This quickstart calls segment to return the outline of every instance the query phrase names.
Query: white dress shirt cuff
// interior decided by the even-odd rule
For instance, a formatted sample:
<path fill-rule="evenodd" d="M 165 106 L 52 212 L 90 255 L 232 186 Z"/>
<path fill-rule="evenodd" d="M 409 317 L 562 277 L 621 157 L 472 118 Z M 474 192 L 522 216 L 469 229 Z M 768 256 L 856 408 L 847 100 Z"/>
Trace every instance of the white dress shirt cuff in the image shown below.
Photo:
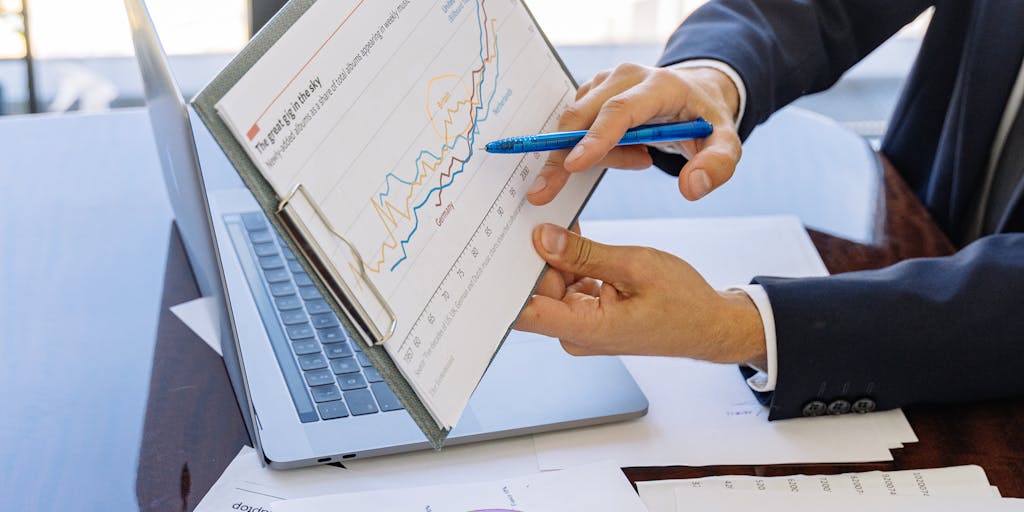
<path fill-rule="evenodd" d="M 762 322 L 765 336 L 766 348 L 766 368 L 759 368 L 751 365 L 751 367 L 759 372 L 747 379 L 747 383 L 754 391 L 763 392 L 775 391 L 778 371 L 777 364 L 777 342 L 774 318 L 770 301 L 762 286 L 758 285 L 747 285 L 732 288 L 746 293 L 758 309 Z"/>
<path fill-rule="evenodd" d="M 738 73 L 730 66 L 724 62 L 712 59 L 696 59 L 684 61 L 668 66 L 668 69 L 677 69 L 696 68 L 701 67 L 715 69 L 725 74 L 734 84 L 738 92 L 739 103 L 738 110 L 734 119 L 737 127 L 742 119 L 745 112 L 747 93 L 744 82 Z"/>

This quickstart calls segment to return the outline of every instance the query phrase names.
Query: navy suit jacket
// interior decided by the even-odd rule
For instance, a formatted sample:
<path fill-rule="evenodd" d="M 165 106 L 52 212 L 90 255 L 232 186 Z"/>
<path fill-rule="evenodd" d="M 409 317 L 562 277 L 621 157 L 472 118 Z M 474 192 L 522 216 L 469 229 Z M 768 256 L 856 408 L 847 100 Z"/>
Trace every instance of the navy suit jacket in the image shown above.
<path fill-rule="evenodd" d="M 718 59 L 730 65 L 741 75 L 748 92 L 746 111 L 739 127 L 743 139 L 772 113 L 802 95 L 826 89 L 858 61 L 932 4 L 937 8 L 881 147 L 938 224 L 961 250 L 951 257 L 911 260 L 880 270 L 804 279 L 756 278 L 770 297 L 777 329 L 779 374 L 775 392 L 766 398 L 773 418 L 799 417 L 808 402 L 870 398 L 881 410 L 916 403 L 988 399 L 1024 394 L 1024 233 L 1024 182 L 1019 183 L 995 233 L 969 244 L 965 234 L 974 211 L 995 134 L 1024 57 L 1024 2 L 989 0 L 968 1 L 876 0 L 765 1 L 723 0 L 707 4 L 692 15 L 669 40 L 660 65 L 698 58 Z M 652 150 L 656 165 L 676 175 L 684 160 Z"/>

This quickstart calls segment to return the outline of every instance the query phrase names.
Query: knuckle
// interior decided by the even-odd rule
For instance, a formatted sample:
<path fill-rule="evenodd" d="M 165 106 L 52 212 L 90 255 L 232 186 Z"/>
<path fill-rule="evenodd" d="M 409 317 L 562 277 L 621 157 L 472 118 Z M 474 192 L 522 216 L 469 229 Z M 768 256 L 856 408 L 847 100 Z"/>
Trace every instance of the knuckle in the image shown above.
<path fill-rule="evenodd" d="M 589 269 L 592 263 L 593 251 L 593 243 L 585 239 L 579 239 L 578 243 L 574 244 L 574 249 L 571 256 L 573 264 L 578 268 L 583 269 L 586 274 L 586 269 Z"/>
<path fill-rule="evenodd" d="M 569 354 L 573 356 L 580 356 L 584 355 L 584 353 L 579 346 L 566 339 L 559 339 L 560 343 L 564 351 Z"/>
<path fill-rule="evenodd" d="M 560 117 L 559 126 L 561 129 L 574 128 L 586 124 L 582 110 L 578 105 L 572 105 L 566 108 Z"/>
<path fill-rule="evenodd" d="M 620 75 L 633 75 L 642 70 L 644 67 L 634 63 L 622 63 L 613 68 L 613 74 Z"/>
<path fill-rule="evenodd" d="M 603 109 L 607 112 L 615 113 L 628 112 L 631 101 L 630 96 L 623 94 L 619 94 L 608 99 L 603 106 Z"/>
<path fill-rule="evenodd" d="M 652 86 L 662 88 L 669 87 L 678 88 L 681 83 L 684 83 L 684 79 L 674 72 L 666 69 L 658 69 L 650 74 L 647 80 Z"/>

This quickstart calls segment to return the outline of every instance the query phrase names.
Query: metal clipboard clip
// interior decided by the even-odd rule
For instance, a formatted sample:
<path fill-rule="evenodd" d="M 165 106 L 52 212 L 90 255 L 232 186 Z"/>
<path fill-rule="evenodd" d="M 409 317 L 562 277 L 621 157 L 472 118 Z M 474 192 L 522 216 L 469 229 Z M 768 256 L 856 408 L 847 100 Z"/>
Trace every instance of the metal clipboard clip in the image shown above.
<path fill-rule="evenodd" d="M 397 316 L 366 272 L 363 258 L 355 246 L 336 230 L 305 187 L 300 183 L 280 202 L 275 212 L 291 235 L 297 246 L 302 251 L 333 297 L 346 313 L 352 322 L 373 345 L 381 345 L 393 336 L 397 327 Z M 359 270 L 358 276 L 370 291 L 388 318 L 388 326 L 383 332 L 341 276 L 337 268 L 325 255 L 323 249 L 311 235 L 292 203 L 297 196 L 301 196 L 317 215 L 325 228 L 335 237 L 348 247 Z"/>

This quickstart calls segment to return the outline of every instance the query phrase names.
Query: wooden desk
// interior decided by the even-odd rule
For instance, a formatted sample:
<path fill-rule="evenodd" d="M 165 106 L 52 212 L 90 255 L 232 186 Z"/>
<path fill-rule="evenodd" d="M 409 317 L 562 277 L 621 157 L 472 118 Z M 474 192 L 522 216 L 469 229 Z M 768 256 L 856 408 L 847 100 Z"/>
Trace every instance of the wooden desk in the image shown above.
<path fill-rule="evenodd" d="M 181 343 L 180 338 L 193 336 L 166 308 L 197 296 L 179 240 L 174 233 L 169 253 L 164 296 L 137 485 L 141 508 L 161 509 L 170 501 L 179 500 L 185 508 L 192 509 L 212 485 L 246 439 L 240 416 L 219 357 L 201 343 Z M 1024 497 L 1024 485 L 1018 477 L 1024 472 L 1024 446 L 1015 436 L 1024 430 L 1024 400 L 982 404 L 907 408 L 907 415 L 921 441 L 894 451 L 894 462 L 866 464 L 823 464 L 760 466 L 658 467 L 623 469 L 631 481 L 697 477 L 728 474 L 777 475 L 800 473 L 839 473 L 853 471 L 914 469 L 964 464 L 982 464 L 992 481 L 1007 496 Z M 885 163 L 885 214 L 876 245 L 857 244 L 812 230 L 810 235 L 832 273 L 881 267 L 909 257 L 950 255 L 954 249 L 896 173 Z"/>

